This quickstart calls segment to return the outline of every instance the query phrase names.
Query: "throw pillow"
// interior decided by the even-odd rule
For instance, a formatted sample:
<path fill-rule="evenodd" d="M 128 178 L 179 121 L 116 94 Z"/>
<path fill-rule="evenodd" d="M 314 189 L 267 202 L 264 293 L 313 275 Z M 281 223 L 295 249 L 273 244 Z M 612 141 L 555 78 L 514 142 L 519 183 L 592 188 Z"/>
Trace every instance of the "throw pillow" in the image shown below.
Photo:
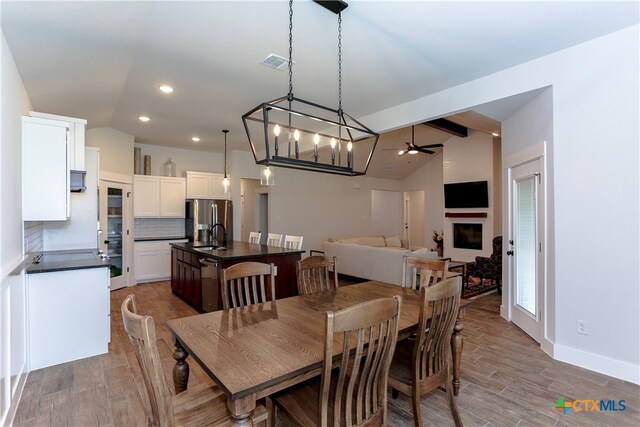
<path fill-rule="evenodd" d="M 385 237 L 385 242 L 387 247 L 402 247 L 402 245 L 401 240 L 399 236 L 395 236 L 391 237 Z"/>

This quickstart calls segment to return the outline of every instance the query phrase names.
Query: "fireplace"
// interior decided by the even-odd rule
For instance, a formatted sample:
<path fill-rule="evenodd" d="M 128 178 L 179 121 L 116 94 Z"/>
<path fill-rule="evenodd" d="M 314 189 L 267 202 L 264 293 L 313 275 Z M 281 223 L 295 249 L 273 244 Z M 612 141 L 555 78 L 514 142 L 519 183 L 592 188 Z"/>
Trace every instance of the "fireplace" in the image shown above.
<path fill-rule="evenodd" d="M 464 223 L 453 223 L 453 248 L 478 250 L 482 250 L 482 224 Z"/>

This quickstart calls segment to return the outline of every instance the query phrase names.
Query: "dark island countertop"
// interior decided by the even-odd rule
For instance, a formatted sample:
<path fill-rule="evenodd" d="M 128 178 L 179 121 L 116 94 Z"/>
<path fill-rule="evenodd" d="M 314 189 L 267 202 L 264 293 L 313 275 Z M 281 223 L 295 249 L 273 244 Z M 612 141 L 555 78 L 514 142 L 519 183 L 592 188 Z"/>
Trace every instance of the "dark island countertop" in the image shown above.
<path fill-rule="evenodd" d="M 299 253 L 303 253 L 305 250 L 289 249 L 264 245 L 255 244 L 239 241 L 229 241 L 224 249 L 209 249 L 204 247 L 200 244 L 192 242 L 176 243 L 172 243 L 171 246 L 197 254 L 207 258 L 218 260 L 230 260 L 261 257 L 287 255 Z"/>
<path fill-rule="evenodd" d="M 96 251 L 88 250 L 62 250 L 58 251 L 45 251 L 41 253 L 34 253 L 29 255 L 25 273 L 30 274 L 94 268 L 110 267 L 111 263 L 109 259 L 103 259 L 96 255 Z M 44 255 L 38 263 L 33 263 L 33 260 L 40 254 Z"/>
<path fill-rule="evenodd" d="M 135 237 L 134 242 L 144 242 L 159 241 L 180 240 L 185 240 L 188 238 L 184 236 L 181 237 L 152 237 L 136 238 Z"/>

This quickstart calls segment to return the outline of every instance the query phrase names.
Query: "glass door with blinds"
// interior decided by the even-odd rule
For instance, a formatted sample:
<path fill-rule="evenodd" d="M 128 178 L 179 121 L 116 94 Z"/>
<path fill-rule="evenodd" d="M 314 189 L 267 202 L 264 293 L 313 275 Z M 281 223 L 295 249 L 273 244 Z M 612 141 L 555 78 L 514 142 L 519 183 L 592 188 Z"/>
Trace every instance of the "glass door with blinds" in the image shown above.
<path fill-rule="evenodd" d="M 542 226 L 541 203 L 541 179 L 540 160 L 536 160 L 510 169 L 510 206 L 511 214 L 510 233 L 507 250 L 508 259 L 511 264 L 511 290 L 510 294 L 511 320 L 539 343 L 542 337 L 542 290 L 543 264 L 541 234 Z"/>

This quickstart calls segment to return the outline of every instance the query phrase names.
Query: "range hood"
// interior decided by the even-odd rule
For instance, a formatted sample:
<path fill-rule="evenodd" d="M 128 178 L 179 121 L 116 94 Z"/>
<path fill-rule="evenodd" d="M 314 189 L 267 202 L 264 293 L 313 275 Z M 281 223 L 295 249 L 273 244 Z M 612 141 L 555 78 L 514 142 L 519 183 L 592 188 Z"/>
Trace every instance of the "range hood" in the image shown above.
<path fill-rule="evenodd" d="M 70 170 L 70 192 L 81 193 L 86 192 L 85 179 L 86 175 L 86 171 L 74 170 Z"/>

